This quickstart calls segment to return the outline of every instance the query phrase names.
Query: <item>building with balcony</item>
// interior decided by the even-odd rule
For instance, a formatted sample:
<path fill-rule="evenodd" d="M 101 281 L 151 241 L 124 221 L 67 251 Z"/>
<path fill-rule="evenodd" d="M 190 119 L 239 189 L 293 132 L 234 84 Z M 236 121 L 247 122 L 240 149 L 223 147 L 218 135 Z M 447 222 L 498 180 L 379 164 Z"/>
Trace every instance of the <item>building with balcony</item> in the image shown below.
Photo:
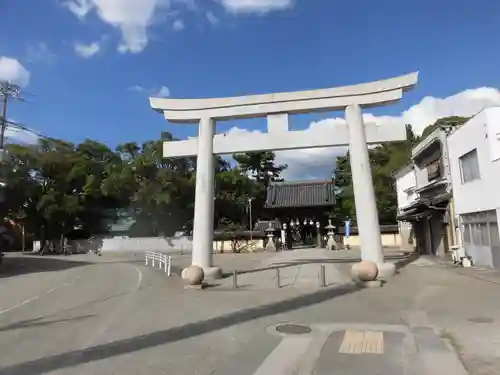
<path fill-rule="evenodd" d="M 455 214 L 458 219 L 458 234 L 467 255 L 472 258 L 473 264 L 491 267 L 500 268 L 500 237 L 498 224 L 500 213 L 500 107 L 484 109 L 462 126 L 448 136 L 448 145 Z"/>
<path fill-rule="evenodd" d="M 447 130 L 442 128 L 438 127 L 413 148 L 410 163 L 394 175 L 398 197 L 398 220 L 403 231 L 411 228 L 408 240 L 414 239 L 414 245 L 420 253 L 441 256 L 445 256 L 455 242 L 454 221 L 449 219 L 453 216 L 453 208 L 451 198 L 451 177 L 447 144 Z"/>

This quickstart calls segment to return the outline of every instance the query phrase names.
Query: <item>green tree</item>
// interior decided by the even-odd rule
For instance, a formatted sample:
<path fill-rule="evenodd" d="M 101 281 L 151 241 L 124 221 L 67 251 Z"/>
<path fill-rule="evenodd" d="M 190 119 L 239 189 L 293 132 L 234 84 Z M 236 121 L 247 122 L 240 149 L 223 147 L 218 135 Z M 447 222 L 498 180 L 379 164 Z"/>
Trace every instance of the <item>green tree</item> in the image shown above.
<path fill-rule="evenodd" d="M 407 139 L 399 142 L 392 142 L 377 146 L 369 151 L 373 182 L 377 201 L 377 207 L 381 224 L 392 224 L 396 222 L 397 206 L 397 196 L 394 188 L 393 173 L 408 163 L 410 159 L 412 149 L 418 142 L 420 138 L 414 135 L 411 125 L 406 125 Z M 353 186 L 349 153 L 344 156 L 338 157 L 336 163 L 336 167 L 333 173 L 338 191 L 338 199 L 337 204 L 333 213 L 337 220 L 341 221 L 348 217 L 356 222 L 356 215 Z"/>
<path fill-rule="evenodd" d="M 276 164 L 275 160 L 276 156 L 274 152 L 257 152 L 253 153 L 246 153 L 233 155 L 234 160 L 238 163 L 239 168 L 243 171 L 249 173 L 257 182 L 262 183 L 266 188 L 270 181 L 278 181 L 282 180 L 281 174 L 287 167 L 288 165 Z"/>
<path fill-rule="evenodd" d="M 470 117 L 454 116 L 448 116 L 450 117 L 445 117 L 437 120 L 435 123 L 428 126 L 423 130 L 421 138 L 423 139 L 433 132 L 435 130 L 440 127 L 445 128 L 451 128 L 462 125 L 470 119 Z"/>
<path fill-rule="evenodd" d="M 272 152 L 257 152 L 253 153 L 236 154 L 232 156 L 237 163 L 239 169 L 251 177 L 256 183 L 255 187 L 252 192 L 252 209 L 256 217 L 266 217 L 266 212 L 264 209 L 267 188 L 270 182 L 275 181 L 283 181 L 281 174 L 288 166 L 284 164 L 277 164 L 275 160 L 277 156 Z"/>

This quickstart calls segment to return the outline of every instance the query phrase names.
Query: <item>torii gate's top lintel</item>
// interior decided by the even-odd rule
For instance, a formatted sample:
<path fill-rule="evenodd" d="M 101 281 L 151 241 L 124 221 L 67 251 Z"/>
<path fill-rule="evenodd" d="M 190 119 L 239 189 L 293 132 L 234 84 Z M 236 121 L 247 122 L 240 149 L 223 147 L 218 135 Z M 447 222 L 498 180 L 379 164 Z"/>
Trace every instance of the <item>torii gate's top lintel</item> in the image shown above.
<path fill-rule="evenodd" d="M 418 71 L 409 74 L 389 79 L 368 83 L 324 89 L 233 97 L 221 98 L 191 99 L 150 98 L 151 107 L 155 110 L 164 113 L 165 118 L 171 122 L 186 123 L 198 122 L 202 118 L 211 118 L 217 120 L 227 120 L 236 118 L 255 117 L 260 117 L 276 113 L 299 113 L 336 110 L 343 109 L 349 105 L 356 104 L 367 107 L 387 104 L 401 99 L 403 91 L 412 89 L 418 81 Z"/>

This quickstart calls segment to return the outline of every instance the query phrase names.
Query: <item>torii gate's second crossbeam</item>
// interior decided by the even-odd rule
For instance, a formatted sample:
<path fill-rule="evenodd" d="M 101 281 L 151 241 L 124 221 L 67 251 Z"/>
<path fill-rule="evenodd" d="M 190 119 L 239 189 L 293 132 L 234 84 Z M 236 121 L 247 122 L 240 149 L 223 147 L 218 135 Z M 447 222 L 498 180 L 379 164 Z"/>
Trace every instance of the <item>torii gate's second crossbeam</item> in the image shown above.
<path fill-rule="evenodd" d="M 342 146 L 349 146 L 351 167 L 356 208 L 357 222 L 360 236 L 362 260 L 373 260 L 378 266 L 380 275 L 394 273 L 394 265 L 384 262 L 378 216 L 367 145 L 406 139 L 405 126 L 363 124 L 361 108 L 387 104 L 399 100 L 405 90 L 413 88 L 418 79 L 418 72 L 407 75 L 375 82 L 337 88 L 225 98 L 203 99 L 177 99 L 149 98 L 152 108 L 163 113 L 168 121 L 182 123 L 199 122 L 199 138 L 164 143 L 164 157 L 180 157 L 197 155 L 196 186 L 192 264 L 202 267 L 208 277 L 220 274 L 220 269 L 213 266 L 212 254 L 213 250 L 214 154 L 228 154 L 244 152 Z M 288 114 L 336 110 L 345 110 L 347 125 L 338 125 L 331 129 L 312 129 L 301 131 L 288 131 Z M 219 120 L 266 116 L 268 120 L 268 133 L 247 135 L 215 134 L 215 122 Z"/>

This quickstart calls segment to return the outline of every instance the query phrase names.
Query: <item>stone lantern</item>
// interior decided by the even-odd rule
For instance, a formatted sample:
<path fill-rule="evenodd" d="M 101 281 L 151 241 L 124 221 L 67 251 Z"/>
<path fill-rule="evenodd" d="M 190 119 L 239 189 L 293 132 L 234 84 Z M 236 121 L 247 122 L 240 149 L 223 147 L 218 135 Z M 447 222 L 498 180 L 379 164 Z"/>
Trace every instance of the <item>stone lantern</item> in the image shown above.
<path fill-rule="evenodd" d="M 265 231 L 268 239 L 265 249 L 265 250 L 271 252 L 276 252 L 276 247 L 274 241 L 274 233 L 275 231 L 273 227 L 271 222 L 268 223 L 268 227 Z"/>
<path fill-rule="evenodd" d="M 326 247 L 328 250 L 337 250 L 338 248 L 334 238 L 334 232 L 335 226 L 332 225 L 331 220 L 331 219 L 328 220 L 328 224 L 325 228 L 328 230 L 327 234 L 328 238 L 327 242 Z"/>

